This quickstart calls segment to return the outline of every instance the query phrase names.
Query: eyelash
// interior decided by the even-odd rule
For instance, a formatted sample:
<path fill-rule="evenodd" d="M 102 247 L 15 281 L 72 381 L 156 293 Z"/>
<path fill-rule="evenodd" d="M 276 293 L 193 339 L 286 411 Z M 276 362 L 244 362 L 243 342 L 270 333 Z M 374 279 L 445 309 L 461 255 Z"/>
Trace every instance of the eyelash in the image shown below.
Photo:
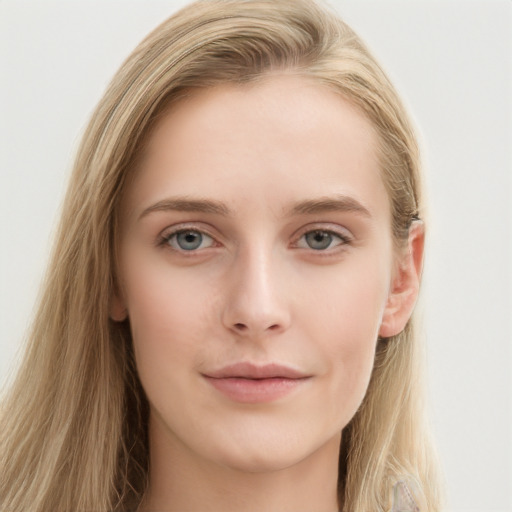
<path fill-rule="evenodd" d="M 190 250 L 175 248 L 170 245 L 170 242 L 172 238 L 184 233 L 196 233 L 201 235 L 210 238 L 215 242 L 215 238 L 202 228 L 199 228 L 195 226 L 187 226 L 183 227 L 176 228 L 170 231 L 164 231 L 157 241 L 157 245 L 161 247 L 166 247 L 177 252 L 191 255 L 198 252 L 197 249 Z"/>
<path fill-rule="evenodd" d="M 301 234 L 296 240 L 293 244 L 297 247 L 299 242 L 303 239 L 309 234 L 316 234 L 328 235 L 331 239 L 328 246 L 324 248 L 320 248 L 316 249 L 310 246 L 298 247 L 304 249 L 313 251 L 315 253 L 332 253 L 336 248 L 345 246 L 351 244 L 352 240 L 348 235 L 335 230 L 318 227 L 312 229 L 308 229 L 302 232 Z M 336 238 L 340 241 L 332 247 L 331 246 Z"/>
<path fill-rule="evenodd" d="M 300 236 L 296 238 L 293 244 L 294 247 L 311 251 L 319 255 L 326 255 L 336 251 L 336 248 L 351 245 L 354 240 L 345 233 L 342 233 L 336 230 L 319 227 L 313 227 L 301 232 Z M 217 243 L 215 238 L 202 228 L 195 226 L 178 227 L 170 231 L 164 231 L 157 241 L 157 245 L 161 247 L 166 247 L 176 252 L 190 256 L 197 254 L 202 249 L 198 248 L 187 250 L 187 249 L 172 247 L 170 241 L 181 234 L 186 233 L 196 233 L 204 237 L 211 238 L 214 245 Z M 297 244 L 310 233 L 320 233 L 332 237 L 328 247 L 317 249 L 305 246 L 301 247 Z M 334 239 L 339 239 L 340 242 L 333 247 L 330 247 Z M 204 248 L 205 249 L 210 248 L 211 246 Z"/>

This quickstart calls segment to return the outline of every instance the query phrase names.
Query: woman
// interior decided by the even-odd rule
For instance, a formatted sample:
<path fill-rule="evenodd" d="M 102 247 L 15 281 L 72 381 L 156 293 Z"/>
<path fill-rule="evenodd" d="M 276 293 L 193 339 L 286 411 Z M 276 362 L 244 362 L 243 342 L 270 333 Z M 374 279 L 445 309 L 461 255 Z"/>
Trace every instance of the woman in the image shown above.
<path fill-rule="evenodd" d="M 310 1 L 226 1 L 194 3 L 162 24 L 140 44 L 119 70 L 93 115 L 78 153 L 52 260 L 26 357 L 2 412 L 0 499 L 5 510 L 140 510 L 198 510 L 432 511 L 440 509 L 438 476 L 424 421 L 421 385 L 421 352 L 411 318 L 419 286 L 424 238 L 418 152 L 412 128 L 391 84 L 356 35 L 338 17 Z"/>

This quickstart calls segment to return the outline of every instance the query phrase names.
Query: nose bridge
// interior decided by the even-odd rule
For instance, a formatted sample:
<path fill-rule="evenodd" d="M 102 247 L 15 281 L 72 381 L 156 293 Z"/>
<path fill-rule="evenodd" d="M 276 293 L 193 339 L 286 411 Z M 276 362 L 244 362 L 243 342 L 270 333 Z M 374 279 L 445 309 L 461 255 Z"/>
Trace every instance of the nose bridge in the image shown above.
<path fill-rule="evenodd" d="M 256 335 L 269 331 L 277 331 L 285 329 L 289 325 L 290 314 L 286 300 L 285 284 L 279 271 L 278 253 L 270 244 L 253 243 L 240 248 L 236 258 L 229 272 L 227 296 L 224 313 L 224 324 L 230 329 L 240 334 Z"/>

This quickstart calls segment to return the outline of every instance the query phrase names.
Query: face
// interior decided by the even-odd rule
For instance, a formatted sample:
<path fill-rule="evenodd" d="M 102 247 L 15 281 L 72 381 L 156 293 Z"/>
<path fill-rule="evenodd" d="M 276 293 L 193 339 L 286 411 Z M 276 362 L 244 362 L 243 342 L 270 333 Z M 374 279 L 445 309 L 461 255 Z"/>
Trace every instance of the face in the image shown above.
<path fill-rule="evenodd" d="M 314 454 L 338 438 L 363 399 L 370 378 L 377 339 L 387 313 L 393 291 L 395 261 L 391 235 L 389 200 L 381 176 L 375 150 L 376 137 L 369 122 L 352 105 L 325 87 L 298 76 L 275 76 L 248 86 L 224 85 L 195 93 L 172 107 L 151 135 L 144 160 L 129 185 L 123 200 L 119 272 L 121 287 L 113 302 L 111 316 L 119 321 L 127 313 L 131 325 L 137 369 L 150 404 L 151 435 L 170 445 L 179 446 L 199 458 L 241 470 L 262 471 L 288 467 Z"/>

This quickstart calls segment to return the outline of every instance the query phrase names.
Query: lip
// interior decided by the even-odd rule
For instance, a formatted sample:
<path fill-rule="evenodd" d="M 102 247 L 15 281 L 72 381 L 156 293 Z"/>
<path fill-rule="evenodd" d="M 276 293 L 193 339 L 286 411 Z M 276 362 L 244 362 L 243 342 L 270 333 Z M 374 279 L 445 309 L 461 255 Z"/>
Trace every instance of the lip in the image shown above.
<path fill-rule="evenodd" d="M 234 401 L 244 403 L 259 403 L 272 402 L 288 395 L 304 385 L 312 377 L 291 367 L 274 363 L 261 366 L 246 362 L 241 362 L 202 374 L 206 381 L 228 398 Z"/>

